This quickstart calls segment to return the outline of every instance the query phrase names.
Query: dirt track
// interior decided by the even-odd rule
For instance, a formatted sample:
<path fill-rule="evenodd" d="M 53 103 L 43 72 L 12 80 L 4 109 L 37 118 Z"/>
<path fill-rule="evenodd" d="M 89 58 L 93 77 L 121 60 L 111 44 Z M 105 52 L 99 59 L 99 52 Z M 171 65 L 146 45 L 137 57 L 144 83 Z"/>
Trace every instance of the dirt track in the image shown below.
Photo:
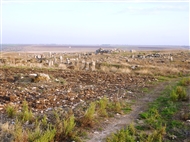
<path fill-rule="evenodd" d="M 115 118 L 112 118 L 109 122 L 103 129 L 101 132 L 97 131 L 93 133 L 92 132 L 89 136 L 89 138 L 92 138 L 86 141 L 89 142 L 101 142 L 105 141 L 105 138 L 109 136 L 111 133 L 115 133 L 116 131 L 121 129 L 132 122 L 133 122 L 137 119 L 139 114 L 145 110 L 147 109 L 149 102 L 151 102 L 155 100 L 161 93 L 166 86 L 172 82 L 173 81 L 169 81 L 169 82 L 160 83 L 159 85 L 154 88 L 151 92 L 147 94 L 143 97 L 140 98 L 136 100 L 135 104 L 132 106 L 132 110 L 129 114 L 123 115 L 121 115 Z"/>

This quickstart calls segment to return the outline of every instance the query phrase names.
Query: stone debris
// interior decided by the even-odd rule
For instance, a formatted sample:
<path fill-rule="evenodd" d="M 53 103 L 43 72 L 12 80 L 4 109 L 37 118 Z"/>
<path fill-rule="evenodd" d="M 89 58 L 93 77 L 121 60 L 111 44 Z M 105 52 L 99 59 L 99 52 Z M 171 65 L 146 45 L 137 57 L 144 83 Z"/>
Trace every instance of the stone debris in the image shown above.
<path fill-rule="evenodd" d="M 30 54 L 27 56 L 24 54 L 20 54 L 20 56 L 16 58 L 4 58 L 0 59 L 0 65 L 5 66 L 3 65 L 14 66 L 25 66 L 32 67 L 47 68 L 52 67 L 50 68 L 69 69 L 92 71 L 99 69 L 100 69 L 100 64 L 104 62 L 109 63 L 116 64 L 120 63 L 125 62 L 129 64 L 128 67 L 129 68 L 135 64 L 138 64 L 135 62 L 142 62 L 150 64 L 166 64 L 172 62 L 174 62 L 174 58 L 178 61 L 182 62 L 183 63 L 190 63 L 188 53 L 182 52 L 173 53 L 173 54 L 165 52 L 144 52 L 144 53 L 133 50 L 127 51 L 117 48 L 112 49 L 108 48 L 109 49 L 98 48 L 100 49 L 95 50 L 95 52 L 72 53 L 53 53 L 51 52 L 39 54 Z M 119 55 L 120 54 L 113 54 L 116 53 L 123 53 L 124 57 Z M 104 56 L 104 53 L 106 53 L 106 56 Z M 124 53 L 125 51 L 127 54 Z M 114 58 L 111 57 L 114 56 Z"/>
<path fill-rule="evenodd" d="M 96 54 L 102 53 L 100 54 L 105 53 L 110 53 L 110 50 L 107 50 L 100 48 L 96 50 Z"/>
<path fill-rule="evenodd" d="M 137 50 L 132 50 L 134 49 L 130 50 L 131 53 L 135 53 L 136 51 Z"/>
<path fill-rule="evenodd" d="M 38 73 L 34 80 L 34 82 L 42 82 L 46 81 L 46 82 L 50 80 L 50 79 L 49 75 L 43 73 L 39 73 L 39 75 Z"/>
<path fill-rule="evenodd" d="M 108 50 L 109 49 L 98 48 L 100 49 L 97 49 L 95 53 L 97 54 L 110 53 L 116 53 L 125 52 L 125 51 L 117 48 Z"/>
<path fill-rule="evenodd" d="M 120 49 L 111 49 L 107 50 L 103 49 L 96 50 L 96 54 L 91 52 L 75 53 L 55 53 L 49 52 L 38 55 L 39 54 L 31 54 L 27 56 L 22 54 L 18 57 L 14 58 L 4 58 L 0 59 L 0 65 L 31 67 L 29 68 L 11 68 L 10 70 L 7 68 L 0 70 L 0 82 L 1 86 L 0 91 L 0 110 L 4 111 L 4 105 L 12 102 L 19 106 L 23 100 L 27 100 L 31 108 L 36 112 L 46 111 L 61 107 L 62 108 L 76 108 L 77 105 L 84 104 L 89 101 L 100 99 L 105 95 L 111 100 L 136 98 L 138 95 L 143 93 L 137 89 L 151 85 L 151 82 L 157 80 L 152 76 L 148 75 L 149 71 L 153 71 L 160 68 L 163 69 L 173 67 L 175 62 L 171 62 L 171 57 L 180 63 L 176 66 L 174 71 L 179 70 L 180 73 L 186 73 L 185 71 L 189 72 L 189 54 L 184 52 L 173 53 L 173 54 L 162 52 L 164 53 L 147 52 L 143 53 L 138 51 L 134 52 L 124 51 Z M 171 70 L 169 70 L 165 73 L 170 74 Z M 144 73 L 141 77 L 140 71 Z M 115 54 L 115 53 L 123 52 L 120 54 Z M 39 67 L 36 70 L 35 67 Z M 150 67 L 147 69 L 144 67 Z"/>
<path fill-rule="evenodd" d="M 169 135 L 169 138 L 173 140 L 178 138 L 177 137 L 176 135 L 175 135 Z"/>
<path fill-rule="evenodd" d="M 112 100 L 125 98 L 125 99 L 133 97 L 130 93 L 123 93 L 130 89 L 133 94 L 138 93 L 137 88 L 143 87 L 144 83 L 155 78 L 147 76 L 139 77 L 133 76 L 126 74 L 118 73 L 112 74 L 114 73 L 95 72 L 97 71 L 90 72 L 85 70 L 83 71 L 75 71 L 69 70 L 61 71 L 52 71 L 47 74 L 43 73 L 31 73 L 31 69 L 27 70 L 17 69 L 17 70 L 1 72 L 5 77 L 9 77 L 13 76 L 16 72 L 20 73 L 18 80 L 7 81 L 6 79 L 0 78 L 0 82 L 4 84 L 1 85 L 0 96 L 1 103 L 0 107 L 1 111 L 4 109 L 3 106 L 11 102 L 19 106 L 21 105 L 21 102 L 25 100 L 29 102 L 29 106 L 32 107 L 35 112 L 48 111 L 53 109 L 57 107 L 68 108 L 73 108 L 77 107 L 77 105 L 102 98 L 105 95 Z M 26 77 L 30 78 L 30 77 L 34 78 L 34 82 L 25 82 Z M 54 80 L 50 78 L 50 75 L 53 76 Z M 136 84 L 135 86 L 131 86 L 131 83 Z M 20 78 L 23 77 L 23 79 Z"/>
<path fill-rule="evenodd" d="M 170 61 L 173 61 L 173 57 L 170 57 Z"/>

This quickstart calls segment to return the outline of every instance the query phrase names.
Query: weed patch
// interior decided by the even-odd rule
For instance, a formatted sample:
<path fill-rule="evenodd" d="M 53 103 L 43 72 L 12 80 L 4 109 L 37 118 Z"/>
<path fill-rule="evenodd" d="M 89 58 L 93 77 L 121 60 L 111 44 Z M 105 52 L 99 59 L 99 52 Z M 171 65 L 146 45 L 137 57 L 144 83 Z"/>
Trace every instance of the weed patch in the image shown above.
<path fill-rule="evenodd" d="M 86 111 L 85 115 L 82 117 L 81 121 L 81 125 L 84 126 L 88 126 L 93 127 L 95 120 L 95 112 L 96 104 L 93 102 L 92 102 L 89 107 Z"/>
<path fill-rule="evenodd" d="M 183 100 L 186 98 L 186 91 L 184 87 L 175 85 L 172 87 L 170 86 L 166 87 L 161 96 L 156 100 L 152 103 L 150 105 L 148 110 L 140 114 L 139 115 L 142 122 L 135 126 L 131 124 L 124 129 L 121 130 L 107 138 L 107 142 L 125 141 L 129 141 L 133 142 L 138 141 L 149 142 L 171 140 L 169 136 L 174 136 L 171 138 L 177 139 L 177 137 L 180 142 L 180 139 L 184 139 L 184 134 L 180 132 L 183 131 L 187 131 L 188 128 L 180 121 L 179 120 L 175 120 L 174 117 L 179 110 Z"/>
<path fill-rule="evenodd" d="M 186 78 L 182 78 L 179 82 L 179 85 L 183 86 L 187 86 L 190 85 L 190 77 Z"/>
<path fill-rule="evenodd" d="M 25 101 L 23 101 L 23 105 L 22 110 L 18 115 L 18 118 L 23 122 L 30 121 L 30 123 L 33 119 L 33 114 L 31 110 L 29 110 L 28 105 L 29 104 Z"/>
<path fill-rule="evenodd" d="M 16 108 L 15 110 L 14 106 L 10 105 L 7 105 L 6 108 L 6 112 L 8 116 L 8 117 L 13 118 L 16 114 Z"/>
<path fill-rule="evenodd" d="M 99 106 L 98 110 L 98 114 L 103 117 L 107 117 L 108 115 L 106 108 L 108 104 L 108 100 L 105 96 L 104 98 L 99 100 L 98 105 Z"/>

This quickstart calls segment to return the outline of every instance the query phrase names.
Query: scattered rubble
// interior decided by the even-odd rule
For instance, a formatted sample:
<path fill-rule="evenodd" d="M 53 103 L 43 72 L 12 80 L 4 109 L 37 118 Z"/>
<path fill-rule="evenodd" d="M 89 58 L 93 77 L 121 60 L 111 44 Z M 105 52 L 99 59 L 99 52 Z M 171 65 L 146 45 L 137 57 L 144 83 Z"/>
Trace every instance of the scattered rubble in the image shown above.
<path fill-rule="evenodd" d="M 101 97 L 105 95 L 109 98 L 114 100 L 115 99 L 129 98 L 133 97 L 131 92 L 138 93 L 138 90 L 135 88 L 140 88 L 144 86 L 145 82 L 156 80 L 152 77 L 148 76 L 134 76 L 126 74 L 118 73 L 113 74 L 111 73 L 97 72 L 77 71 L 71 71 L 67 70 L 63 71 L 59 70 L 53 71 L 48 72 L 48 74 L 40 73 L 30 73 L 33 72 L 31 69 L 26 69 L 24 70 L 11 68 L 13 69 L 4 69 L 1 73 L 8 77 L 14 76 L 16 74 L 20 77 L 16 79 L 18 80 L 9 81 L 5 78 L 0 78 L 1 86 L 0 96 L 1 102 L 0 109 L 2 110 L 5 105 L 9 103 L 13 103 L 19 107 L 22 101 L 26 100 L 29 102 L 29 106 L 32 107 L 33 111 L 41 112 L 41 110 L 45 111 L 49 111 L 53 108 L 60 107 L 75 107 L 79 104 L 85 102 L 91 101 Z M 34 81 L 28 82 L 26 78 L 34 78 Z M 52 79 L 48 76 L 51 76 L 56 79 Z M 126 90 L 131 90 L 130 92 L 124 91 Z"/>
<path fill-rule="evenodd" d="M 157 70 L 158 73 L 166 68 L 166 73 L 170 75 L 171 71 L 178 73 L 188 73 L 190 68 L 188 63 L 190 54 L 183 52 L 170 53 L 164 52 L 155 53 L 149 52 L 144 53 L 135 51 L 128 52 L 120 49 L 105 50 L 100 48 L 101 49 L 96 50 L 96 54 L 92 53 L 52 53 L 52 52 L 40 54 L 29 54 L 28 56 L 21 54 L 15 57 L 5 56 L 0 60 L 0 64 L 4 66 L 0 71 L 0 81 L 1 85 L 0 92 L 0 110 L 3 111 L 5 104 L 11 103 L 20 106 L 21 102 L 26 99 L 29 103 L 30 107 L 32 107 L 34 111 L 47 111 L 57 107 L 63 107 L 61 108 L 69 107 L 73 108 L 82 103 L 98 99 L 105 95 L 113 100 L 118 99 L 136 97 L 134 94 L 142 93 L 138 89 L 152 84 L 150 82 L 157 80 L 148 72 Z M 113 54 L 117 52 L 122 54 Z M 110 53 L 108 54 L 100 54 L 102 53 Z M 174 64 L 178 61 L 176 65 Z M 17 66 L 22 66 L 21 68 Z"/>

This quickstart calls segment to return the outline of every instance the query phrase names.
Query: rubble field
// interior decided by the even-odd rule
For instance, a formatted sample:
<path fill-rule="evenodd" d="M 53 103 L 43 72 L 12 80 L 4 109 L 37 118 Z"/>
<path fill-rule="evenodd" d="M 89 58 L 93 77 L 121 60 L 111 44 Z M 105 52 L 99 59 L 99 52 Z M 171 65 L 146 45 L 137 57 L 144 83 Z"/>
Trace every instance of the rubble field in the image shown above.
<path fill-rule="evenodd" d="M 9 119 L 5 111 L 8 105 L 14 106 L 17 111 L 21 113 L 23 106 L 23 102 L 27 100 L 29 108 L 36 117 L 40 116 L 47 115 L 49 119 L 53 121 L 52 113 L 55 111 L 65 114 L 71 110 L 76 118 L 81 118 L 84 114 L 90 103 L 97 101 L 105 97 L 112 101 L 124 101 L 132 104 L 137 100 L 144 97 L 146 93 L 153 89 L 162 81 L 170 80 L 172 78 L 184 77 L 190 75 L 190 52 L 185 50 L 163 51 L 134 51 L 136 50 L 127 51 L 120 49 L 115 49 L 105 50 L 100 48 L 94 52 L 74 53 L 54 53 L 50 52 L 42 53 L 3 53 L 3 55 L 0 59 L 0 104 L 1 122 L 2 124 L 6 122 L 15 123 L 15 119 Z"/>
<path fill-rule="evenodd" d="M 139 97 L 136 95 L 141 95 L 142 89 L 151 86 L 151 82 L 157 81 L 157 76 L 176 76 L 188 74 L 190 69 L 189 52 L 184 50 L 180 51 L 137 51 L 133 50 L 129 51 L 118 49 L 105 50 L 101 48 L 94 52 L 80 53 L 46 53 L 40 54 L 32 53 L 4 53 L 2 58 L 0 60 L 1 67 L 0 74 L 1 91 L 0 92 L 0 111 L 3 111 L 5 105 L 11 103 L 20 109 L 20 105 L 24 99 L 28 101 L 30 106 L 34 112 L 41 112 L 51 110 L 57 107 L 63 107 L 75 108 L 78 104 L 92 100 L 100 99 L 102 96 L 106 96 L 111 99 L 120 99 L 124 98 L 129 99 L 132 97 Z"/>
<path fill-rule="evenodd" d="M 60 107 L 65 108 L 63 107 L 75 108 L 78 104 L 95 100 L 102 98 L 104 95 L 111 99 L 128 99 L 136 97 L 142 93 L 142 87 L 151 87 L 151 82 L 155 81 L 155 77 L 144 75 L 133 75 L 122 73 L 114 73 L 98 72 L 96 71 L 92 72 L 84 71 L 62 70 L 58 70 L 50 71 L 46 69 L 42 70 L 38 69 L 34 70 L 30 69 L 16 68 L 6 68 L 0 71 L 1 75 L 0 81 L 1 83 L 0 99 L 1 101 L 1 112 L 6 104 L 12 103 L 17 107 L 21 109 L 21 104 L 25 99 L 34 112 L 38 112 L 49 111 L 55 108 Z M 48 80 L 42 79 L 38 81 L 37 77 L 32 76 L 34 73 L 42 75 L 45 71 L 50 77 Z"/>

